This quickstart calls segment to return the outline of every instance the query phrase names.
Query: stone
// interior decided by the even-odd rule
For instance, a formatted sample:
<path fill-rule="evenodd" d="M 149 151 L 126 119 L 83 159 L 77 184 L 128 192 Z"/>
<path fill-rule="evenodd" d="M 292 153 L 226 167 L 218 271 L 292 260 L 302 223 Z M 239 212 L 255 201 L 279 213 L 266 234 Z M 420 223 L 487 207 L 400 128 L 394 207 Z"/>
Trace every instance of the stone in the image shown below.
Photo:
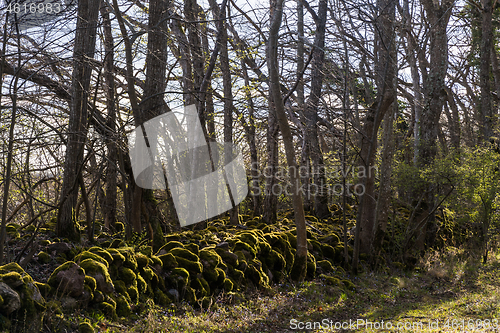
<path fill-rule="evenodd" d="M 19 294 L 10 287 L 4 282 L 0 282 L 0 295 L 3 299 L 3 303 L 0 307 L 0 311 L 4 314 L 8 316 L 13 312 L 21 308 L 21 300 Z"/>
<path fill-rule="evenodd" d="M 57 254 L 61 253 L 65 253 L 70 251 L 71 250 L 71 246 L 68 243 L 64 242 L 55 242 L 57 243 L 52 243 L 48 245 L 47 244 L 47 249 L 50 253 L 51 252 L 55 251 Z"/>
<path fill-rule="evenodd" d="M 48 283 L 60 293 L 68 294 L 70 296 L 75 297 L 79 297 L 83 293 L 84 289 L 85 271 L 78 265 L 72 261 L 68 261 L 60 266 L 54 270 L 48 281 Z"/>

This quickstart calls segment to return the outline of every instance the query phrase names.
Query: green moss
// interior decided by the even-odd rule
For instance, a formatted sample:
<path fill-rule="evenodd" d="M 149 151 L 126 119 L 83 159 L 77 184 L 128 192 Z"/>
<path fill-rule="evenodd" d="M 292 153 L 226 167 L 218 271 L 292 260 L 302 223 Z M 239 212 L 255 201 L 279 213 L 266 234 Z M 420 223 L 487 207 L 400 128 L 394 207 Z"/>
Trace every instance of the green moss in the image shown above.
<path fill-rule="evenodd" d="M 26 273 L 22 267 L 18 264 L 14 262 L 1 266 L 0 267 L 0 274 L 5 274 L 11 272 L 16 272 L 22 275 L 25 275 Z"/>
<path fill-rule="evenodd" d="M 124 281 L 127 285 L 133 284 L 137 277 L 135 273 L 129 268 L 125 267 L 121 267 L 119 271 L 119 278 Z"/>
<path fill-rule="evenodd" d="M 194 243 L 187 243 L 189 244 L 185 244 L 185 248 L 189 250 L 196 255 L 199 255 L 199 245 Z"/>
<path fill-rule="evenodd" d="M 307 258 L 308 256 L 307 263 L 307 272 L 306 274 L 307 278 L 312 279 L 315 277 L 316 267 L 316 260 L 312 253 L 308 252 Z"/>
<path fill-rule="evenodd" d="M 51 289 L 52 289 L 50 285 L 46 283 L 36 282 L 35 280 L 34 284 L 35 283 L 39 290 L 42 296 L 45 298 L 52 294 Z"/>
<path fill-rule="evenodd" d="M 191 261 L 198 261 L 199 259 L 199 257 L 197 255 L 190 251 L 186 249 L 182 248 L 174 248 L 169 251 L 169 253 L 173 254 L 176 258 L 180 258 L 178 257 Z"/>
<path fill-rule="evenodd" d="M 175 256 L 171 253 L 166 253 L 168 254 L 161 255 L 158 257 L 157 258 L 162 262 L 162 266 L 165 271 L 168 271 L 179 266 Z"/>
<path fill-rule="evenodd" d="M 121 294 L 125 296 L 129 296 L 127 292 L 127 288 L 125 282 L 121 280 L 115 280 L 114 283 L 115 291 L 119 294 Z"/>
<path fill-rule="evenodd" d="M 139 292 L 137 287 L 133 285 L 132 285 L 127 288 L 127 292 L 131 299 L 133 303 L 137 303 L 139 299 Z"/>
<path fill-rule="evenodd" d="M 89 286 L 92 292 L 94 292 L 96 290 L 96 286 L 97 286 L 95 278 L 94 278 L 90 276 L 86 275 L 85 278 L 84 283 Z"/>
<path fill-rule="evenodd" d="M 234 246 L 233 248 L 233 252 L 237 254 L 238 251 L 242 251 L 248 259 L 253 259 L 256 257 L 257 251 L 255 248 L 247 243 L 241 241 L 237 241 Z"/>
<path fill-rule="evenodd" d="M 195 274 L 199 274 L 203 271 L 203 267 L 200 261 L 193 261 L 180 257 L 176 257 L 179 267 L 185 268 L 186 269 L 190 272 Z"/>
<path fill-rule="evenodd" d="M 153 250 L 151 246 L 142 246 L 139 250 L 139 252 L 147 256 L 147 257 L 151 257 L 153 254 Z"/>
<path fill-rule="evenodd" d="M 280 271 L 284 269 L 286 265 L 286 262 L 284 257 L 278 252 L 274 250 L 272 250 L 268 256 L 264 257 L 266 265 L 271 269 Z"/>
<path fill-rule="evenodd" d="M 158 257 L 153 255 L 148 259 L 152 262 L 150 264 L 153 266 L 159 266 L 160 268 L 163 267 L 163 261 Z M 174 258 L 175 260 L 175 257 Z M 176 262 L 175 263 L 176 265 Z"/>
<path fill-rule="evenodd" d="M 189 272 L 186 269 L 182 268 L 176 268 L 171 271 L 169 278 L 170 276 L 171 283 L 178 287 L 180 289 L 184 288 L 188 285 L 190 276 Z"/>
<path fill-rule="evenodd" d="M 233 276 L 234 281 L 238 283 L 243 283 L 241 282 L 245 281 L 245 275 L 243 271 L 236 269 L 234 269 L 231 273 L 232 278 Z"/>
<path fill-rule="evenodd" d="M 233 283 L 230 279 L 227 278 L 225 279 L 224 280 L 223 286 L 225 291 L 227 292 L 231 292 L 233 289 L 234 284 Z"/>
<path fill-rule="evenodd" d="M 61 302 L 53 299 L 54 300 L 49 300 L 46 304 L 46 309 L 52 312 L 57 314 L 61 314 L 63 313 L 61 305 Z"/>
<path fill-rule="evenodd" d="M 190 286 L 198 292 L 196 294 L 198 298 L 201 298 L 206 296 L 210 294 L 210 288 L 206 280 L 204 279 L 196 278 L 191 280 Z"/>
<path fill-rule="evenodd" d="M 295 258 L 294 264 L 290 273 L 290 277 L 293 281 L 297 281 L 300 282 L 304 280 L 307 273 L 307 256 L 301 256 Z"/>
<path fill-rule="evenodd" d="M 110 248 L 106 251 L 112 256 L 113 260 L 113 264 L 118 266 L 123 264 L 124 263 L 126 259 L 125 256 L 120 253 L 117 249 L 113 248 Z"/>
<path fill-rule="evenodd" d="M 194 289 L 190 287 L 187 287 L 185 291 L 185 292 L 184 296 L 186 300 L 192 304 L 196 304 L 195 303 L 197 300 L 196 294 Z"/>
<path fill-rule="evenodd" d="M 147 256 L 139 252 L 135 254 L 136 258 L 136 261 L 139 269 L 140 269 L 148 265 L 149 264 L 149 260 Z"/>
<path fill-rule="evenodd" d="M 113 283 L 109 274 L 108 270 L 104 264 L 96 261 L 90 258 L 83 260 L 79 265 L 84 269 L 86 274 L 91 276 L 95 278 L 97 283 L 97 288 L 104 292 L 108 292 L 114 288 Z"/>
<path fill-rule="evenodd" d="M 184 248 L 184 246 L 181 242 L 177 241 L 169 241 L 159 249 L 158 254 L 161 253 L 168 253 L 171 249 L 176 248 Z"/>
<path fill-rule="evenodd" d="M 199 252 L 199 257 L 205 269 L 210 268 L 216 268 L 222 262 L 222 258 L 221 257 L 214 249 L 210 248 L 205 248 L 200 251 Z"/>
<path fill-rule="evenodd" d="M 226 250 L 220 248 L 216 248 L 215 250 L 218 255 L 220 256 L 222 261 L 227 264 L 237 267 L 239 264 L 238 260 L 238 256 L 234 253 L 230 251 L 226 251 Z"/>
<path fill-rule="evenodd" d="M 84 251 L 76 256 L 75 259 L 76 262 L 80 262 L 85 260 L 87 259 L 91 259 L 98 262 L 102 263 L 106 268 L 110 268 L 109 267 L 108 261 L 104 259 L 104 258 L 97 254 L 93 253 L 89 251 Z"/>
<path fill-rule="evenodd" d="M 144 278 L 139 274 L 137 274 L 137 288 L 139 293 L 146 293 L 147 289 L 147 284 Z"/>
<path fill-rule="evenodd" d="M 219 271 L 215 270 L 216 269 L 212 269 L 210 270 L 205 270 L 203 273 L 204 278 L 210 283 L 210 284 L 215 285 L 218 279 Z"/>
<path fill-rule="evenodd" d="M 321 244 L 321 250 L 323 254 L 324 257 L 330 259 L 334 259 L 336 254 L 335 253 L 335 248 L 328 244 Z"/>
<path fill-rule="evenodd" d="M 320 243 L 325 244 L 325 243 L 330 245 L 333 247 L 337 246 L 339 244 L 340 240 L 337 234 L 333 233 L 317 238 Z"/>
<path fill-rule="evenodd" d="M 111 244 L 110 247 L 111 248 L 116 248 L 125 247 L 127 246 L 126 242 L 121 239 L 114 239 Z"/>
<path fill-rule="evenodd" d="M 37 256 L 38 260 L 39 263 L 43 264 L 47 264 L 51 260 L 51 256 L 47 253 L 43 251 L 40 251 Z"/>
<path fill-rule="evenodd" d="M 52 273 L 48 280 L 48 284 L 53 287 L 55 288 L 59 287 L 56 284 L 56 278 L 57 274 L 61 271 L 64 271 L 70 269 L 74 266 L 78 266 L 78 271 L 81 275 L 85 275 L 85 271 L 73 261 L 68 261 L 56 268 Z M 1 273 L 1 268 L 0 271 Z"/>
<path fill-rule="evenodd" d="M 120 317 L 129 317 L 132 313 L 130 306 L 125 296 L 121 295 L 119 295 L 116 299 L 116 314 Z"/>
<path fill-rule="evenodd" d="M 133 271 L 137 270 L 138 265 L 136 260 L 135 253 L 134 249 L 130 247 L 121 247 L 117 249 L 125 258 L 125 261 L 122 266 L 132 269 Z"/>
<path fill-rule="evenodd" d="M 112 320 L 116 319 L 117 315 L 116 310 L 116 305 L 106 302 L 102 302 L 99 306 L 104 315 Z"/>
<path fill-rule="evenodd" d="M 154 294 L 154 298 L 155 302 L 156 303 L 162 306 L 166 306 L 173 302 L 172 301 L 161 289 L 157 289 Z"/>
<path fill-rule="evenodd" d="M 323 273 L 329 273 L 334 271 L 333 265 L 332 265 L 330 261 L 326 260 L 322 260 L 316 262 L 317 267 L 319 267 Z"/>
<path fill-rule="evenodd" d="M 342 282 L 347 290 L 354 291 L 356 290 L 356 288 L 354 284 L 354 283 L 349 280 L 342 280 Z"/>
<path fill-rule="evenodd" d="M 83 322 L 79 324 L 79 333 L 94 333 L 94 330 L 90 323 L 86 322 Z"/>
<path fill-rule="evenodd" d="M 291 247 L 293 248 L 297 248 L 297 239 L 296 235 L 295 235 L 291 232 L 286 232 L 285 234 Z"/>
<path fill-rule="evenodd" d="M 24 284 L 23 278 L 21 274 L 17 272 L 11 272 L 0 275 L 0 279 L 12 288 L 15 288 L 19 286 Z"/>
<path fill-rule="evenodd" d="M 88 251 L 92 253 L 94 253 L 98 255 L 104 259 L 108 262 L 108 265 L 111 265 L 113 262 L 113 256 L 106 250 L 100 247 L 94 246 L 96 247 L 91 247 Z"/>

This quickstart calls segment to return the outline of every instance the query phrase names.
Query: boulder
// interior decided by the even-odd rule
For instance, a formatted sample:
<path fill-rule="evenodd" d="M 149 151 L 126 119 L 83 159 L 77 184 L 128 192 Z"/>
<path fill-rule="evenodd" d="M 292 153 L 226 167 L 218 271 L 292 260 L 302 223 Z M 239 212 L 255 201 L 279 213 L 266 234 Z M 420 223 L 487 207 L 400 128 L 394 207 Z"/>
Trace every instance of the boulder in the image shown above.
<path fill-rule="evenodd" d="M 66 294 L 73 297 L 78 297 L 82 294 L 84 289 L 85 271 L 78 265 L 74 261 L 69 261 L 57 267 L 51 275 L 48 281 L 49 285 L 54 288 L 60 293 Z"/>
<path fill-rule="evenodd" d="M 0 307 L 0 311 L 7 316 L 13 312 L 21 308 L 21 300 L 19 294 L 10 287 L 4 282 L 0 282 L 0 295 L 3 300 L 3 302 Z"/>

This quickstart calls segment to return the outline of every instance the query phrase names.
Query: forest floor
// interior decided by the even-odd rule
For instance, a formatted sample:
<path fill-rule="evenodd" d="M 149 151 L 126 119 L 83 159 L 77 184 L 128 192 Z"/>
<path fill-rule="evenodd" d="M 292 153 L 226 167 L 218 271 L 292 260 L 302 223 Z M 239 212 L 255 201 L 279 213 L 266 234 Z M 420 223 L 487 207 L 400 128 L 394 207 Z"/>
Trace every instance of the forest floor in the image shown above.
<path fill-rule="evenodd" d="M 206 309 L 195 309 L 185 304 L 171 311 L 153 306 L 140 316 L 116 324 L 93 318 L 100 332 L 276 332 L 386 332 L 390 331 L 419 332 L 500 332 L 500 254 L 491 255 L 487 264 L 482 264 L 479 258 L 472 258 L 452 248 L 446 252 L 429 254 L 413 272 L 395 271 L 381 273 L 367 272 L 351 278 L 357 289 L 350 291 L 329 285 L 319 279 L 305 282 L 299 285 L 283 284 L 266 293 L 247 294 L 247 300 L 230 300 L 221 295 L 216 304 Z"/>

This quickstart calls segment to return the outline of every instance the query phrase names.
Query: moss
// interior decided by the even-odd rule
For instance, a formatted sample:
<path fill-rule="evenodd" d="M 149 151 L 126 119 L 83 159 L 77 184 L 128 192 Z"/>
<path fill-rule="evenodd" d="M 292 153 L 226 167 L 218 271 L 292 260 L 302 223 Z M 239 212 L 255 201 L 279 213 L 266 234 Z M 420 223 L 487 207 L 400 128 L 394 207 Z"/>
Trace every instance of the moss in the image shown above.
<path fill-rule="evenodd" d="M 291 247 L 293 248 L 297 248 L 297 239 L 296 235 L 295 235 L 291 232 L 286 232 L 285 234 Z"/>
<path fill-rule="evenodd" d="M 132 313 L 130 306 L 125 296 L 121 295 L 119 295 L 116 299 L 116 314 L 120 317 L 129 317 Z"/>
<path fill-rule="evenodd" d="M 199 274 L 203 271 L 203 267 L 200 261 L 193 261 L 180 257 L 176 257 L 179 267 L 182 267 L 186 269 L 190 272 L 195 274 Z"/>
<path fill-rule="evenodd" d="M 321 250 L 324 257 L 330 259 L 334 259 L 336 255 L 335 250 L 336 252 L 335 248 L 328 244 L 321 244 Z"/>
<path fill-rule="evenodd" d="M 154 276 L 156 275 L 152 269 L 147 267 L 145 268 L 144 268 L 142 273 L 144 277 L 147 281 L 152 281 Z"/>
<path fill-rule="evenodd" d="M 147 289 L 147 284 L 143 277 L 139 274 L 137 274 L 137 288 L 139 293 L 146 293 Z"/>
<path fill-rule="evenodd" d="M 171 253 L 166 253 L 168 254 L 161 255 L 158 257 L 157 258 L 162 262 L 162 266 L 165 271 L 168 271 L 179 266 L 175 256 Z"/>
<path fill-rule="evenodd" d="M 92 259 L 88 258 L 81 262 L 80 265 L 85 271 L 86 274 L 91 276 L 95 278 L 97 283 L 97 288 L 104 292 L 109 292 L 114 288 L 113 283 L 109 274 L 108 270 L 104 264 L 96 261 Z"/>
<path fill-rule="evenodd" d="M 205 270 L 203 273 L 203 275 L 207 281 L 211 284 L 215 284 L 217 282 L 219 273 L 217 270 L 213 269 L 211 270 Z"/>
<path fill-rule="evenodd" d="M 12 288 L 15 288 L 19 286 L 24 284 L 23 278 L 21 274 L 17 272 L 11 272 L 0 275 L 0 279 Z"/>
<path fill-rule="evenodd" d="M 94 330 L 90 323 L 86 322 L 83 322 L 79 324 L 79 333 L 94 333 Z"/>
<path fill-rule="evenodd" d="M 125 282 L 128 285 L 132 284 L 136 279 L 137 277 L 135 273 L 130 269 L 126 267 L 121 267 L 119 271 L 119 278 Z"/>
<path fill-rule="evenodd" d="M 169 253 L 173 254 L 176 258 L 180 258 L 178 257 L 191 261 L 198 261 L 199 259 L 199 257 L 192 252 L 186 249 L 182 248 L 174 248 L 169 251 Z"/>
<path fill-rule="evenodd" d="M 233 283 L 230 279 L 227 278 L 225 279 L 224 280 L 223 286 L 225 291 L 227 292 L 231 292 L 233 289 L 234 284 Z"/>
<path fill-rule="evenodd" d="M 196 255 L 199 255 L 199 250 L 200 252 L 199 246 L 198 244 L 192 243 L 187 243 L 189 244 L 185 244 L 185 248 L 189 250 Z"/>
<path fill-rule="evenodd" d="M 239 264 L 238 260 L 238 256 L 234 253 L 233 252 L 224 250 L 225 249 L 216 248 L 215 250 L 218 255 L 220 256 L 222 261 L 230 265 L 237 267 Z"/>
<path fill-rule="evenodd" d="M 343 284 L 340 279 L 336 278 L 338 277 L 334 277 L 327 275 L 321 274 L 320 277 L 321 278 L 325 280 L 326 284 L 335 286 L 339 287 L 343 287 Z"/>
<path fill-rule="evenodd" d="M 109 262 L 99 255 L 88 251 L 84 251 L 76 256 L 75 259 L 76 262 L 80 262 L 85 260 L 87 259 L 91 259 L 98 262 L 102 263 L 107 268 L 109 268 Z"/>
<path fill-rule="evenodd" d="M 307 278 L 312 279 L 315 277 L 316 267 L 316 260 L 312 253 L 308 252 L 307 259 L 307 272 L 306 274 Z"/>
<path fill-rule="evenodd" d="M 107 261 L 110 266 L 113 262 L 113 256 L 106 250 L 100 247 L 94 246 L 96 247 L 91 247 L 88 251 L 92 253 L 94 253 L 98 255 Z"/>
<path fill-rule="evenodd" d="M 114 239 L 111 244 L 110 247 L 111 248 L 118 248 L 127 246 L 126 242 L 121 239 Z"/>
<path fill-rule="evenodd" d="M 170 304 L 172 301 L 161 289 L 157 289 L 154 294 L 154 298 L 155 302 L 156 303 L 162 306 L 166 306 Z"/>
<path fill-rule="evenodd" d="M 139 252 L 147 256 L 147 257 L 151 257 L 153 254 L 153 250 L 151 246 L 142 246 L 139 250 Z"/>
<path fill-rule="evenodd" d="M 242 251 L 248 259 L 253 259 L 256 257 L 257 251 L 256 249 L 247 243 L 241 241 L 237 241 L 234 246 L 233 248 L 233 252 L 237 254 L 238 251 Z"/>
<path fill-rule="evenodd" d="M 342 280 L 342 282 L 347 290 L 354 291 L 356 290 L 356 288 L 354 284 L 354 283 L 349 280 Z"/>
<path fill-rule="evenodd" d="M 42 251 L 40 251 L 37 256 L 38 260 L 39 263 L 43 264 L 47 264 L 51 260 L 51 256 L 46 252 Z"/>
<path fill-rule="evenodd" d="M 197 300 L 196 294 L 194 289 L 190 287 L 187 287 L 185 291 L 185 292 L 184 296 L 186 300 L 192 304 L 196 304 L 195 303 Z"/>
<path fill-rule="evenodd" d="M 205 269 L 210 268 L 216 268 L 222 261 L 222 259 L 220 255 L 213 249 L 209 248 L 206 248 L 199 251 L 199 257 L 201 260 Z"/>
<path fill-rule="evenodd" d="M 333 247 L 337 246 L 340 242 L 340 240 L 337 234 L 333 233 L 317 238 L 320 243 L 326 244 L 325 243 L 330 245 Z"/>
<path fill-rule="evenodd" d="M 210 288 L 206 280 L 204 279 L 196 278 L 191 280 L 190 286 L 198 292 L 196 294 L 198 298 L 201 298 L 206 296 L 210 294 Z"/>
<path fill-rule="evenodd" d="M 137 269 L 137 263 L 134 249 L 130 247 L 121 247 L 117 249 L 125 258 L 125 263 L 124 261 L 123 266 L 131 269 L 134 271 Z"/>
<path fill-rule="evenodd" d="M 25 275 L 26 273 L 22 267 L 18 264 L 14 262 L 1 266 L 0 267 L 0 274 L 5 274 L 11 272 L 16 272 L 22 275 Z"/>
<path fill-rule="evenodd" d="M 334 269 L 332 263 L 328 260 L 321 260 L 316 262 L 318 268 L 319 267 L 323 273 L 329 273 L 334 271 Z"/>
<path fill-rule="evenodd" d="M 116 319 L 117 315 L 116 310 L 116 305 L 106 302 L 102 302 L 99 306 L 104 315 L 112 320 Z"/>
<path fill-rule="evenodd" d="M 125 282 L 121 280 L 115 280 L 114 283 L 115 291 L 119 294 L 121 294 L 128 297 L 129 296 L 127 292 L 127 288 Z"/>
<path fill-rule="evenodd" d="M 149 264 L 149 260 L 147 256 L 139 252 L 135 254 L 137 264 L 139 269 L 140 269 L 148 265 Z"/>
<path fill-rule="evenodd" d="M 307 273 L 307 256 L 299 256 L 301 257 L 296 257 L 291 271 L 290 274 L 290 278 L 294 281 L 300 282 L 304 280 Z"/>
<path fill-rule="evenodd" d="M 133 303 L 137 303 L 139 299 L 139 292 L 137 287 L 133 285 L 132 285 L 127 288 L 127 292 L 129 296 Z"/>
<path fill-rule="evenodd" d="M 56 277 L 59 272 L 64 271 L 70 269 L 74 266 L 78 266 L 78 270 L 79 274 L 84 275 L 85 275 L 85 271 L 73 261 L 68 261 L 56 268 L 52 273 L 48 280 L 48 284 L 53 287 L 55 288 L 59 287 L 56 284 Z"/>
<path fill-rule="evenodd" d="M 56 314 L 61 314 L 63 313 L 61 305 L 61 302 L 53 299 L 54 300 L 49 300 L 46 304 L 46 309 Z"/>
<path fill-rule="evenodd" d="M 246 271 L 246 275 L 253 284 L 257 287 L 261 286 L 263 283 L 263 278 L 261 273 L 258 268 L 253 265 L 250 265 Z"/>
<path fill-rule="evenodd" d="M 245 276 L 244 272 L 238 269 L 234 269 L 230 274 L 237 283 L 241 283 L 245 280 Z"/>
<path fill-rule="evenodd" d="M 158 254 L 163 253 L 168 253 L 171 249 L 176 248 L 184 248 L 184 246 L 181 242 L 177 241 L 169 241 L 159 249 Z"/>
<path fill-rule="evenodd" d="M 52 289 L 50 285 L 46 283 L 36 282 L 35 280 L 34 284 L 35 283 L 39 290 L 42 296 L 45 298 L 52 294 L 51 289 Z"/>
<path fill-rule="evenodd" d="M 123 264 L 125 261 L 125 256 L 120 253 L 117 249 L 113 248 L 110 248 L 106 251 L 112 256 L 113 260 L 113 264 L 118 266 Z"/>
<path fill-rule="evenodd" d="M 159 266 L 160 268 L 163 267 L 163 261 L 158 257 L 153 255 L 148 259 L 151 261 L 151 265 L 154 266 Z"/>
<path fill-rule="evenodd" d="M 39 243 L 41 246 L 46 246 L 52 243 L 51 242 L 51 241 L 47 239 L 42 239 L 44 240 L 40 240 Z"/>
<path fill-rule="evenodd" d="M 172 283 L 180 289 L 184 288 L 188 285 L 190 276 L 189 272 L 186 269 L 182 268 L 177 268 L 173 269 L 170 275 L 170 279 Z"/>
<path fill-rule="evenodd" d="M 265 257 L 265 262 L 267 266 L 271 269 L 280 271 L 284 269 L 286 265 L 286 262 L 284 257 L 278 252 L 274 250 L 272 250 L 269 255 Z"/>
<path fill-rule="evenodd" d="M 94 292 L 96 290 L 96 286 L 97 286 L 95 278 L 94 278 L 90 276 L 86 275 L 85 278 L 84 283 L 89 286 L 92 292 Z"/>

